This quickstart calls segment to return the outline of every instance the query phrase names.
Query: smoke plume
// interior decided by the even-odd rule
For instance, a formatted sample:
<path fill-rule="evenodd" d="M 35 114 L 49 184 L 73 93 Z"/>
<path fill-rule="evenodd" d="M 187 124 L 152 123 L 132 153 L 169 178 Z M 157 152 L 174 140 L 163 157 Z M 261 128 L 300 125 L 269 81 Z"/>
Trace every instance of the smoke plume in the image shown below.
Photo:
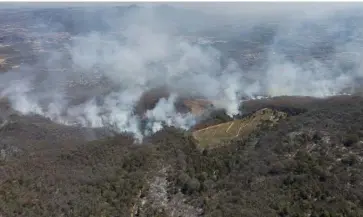
<path fill-rule="evenodd" d="M 39 20 L 35 23 L 38 33 L 31 33 L 32 37 L 40 41 L 47 52 L 34 64 L 25 64 L 0 76 L 0 89 L 1 97 L 8 97 L 14 109 L 24 114 L 39 114 L 64 124 L 78 124 L 89 127 L 100 127 L 111 126 L 119 131 L 132 133 L 140 139 L 161 129 L 165 125 L 188 129 L 196 123 L 197 119 L 192 113 L 181 113 L 174 106 L 179 96 L 200 97 L 214 101 L 216 107 L 224 109 L 231 116 L 237 114 L 242 97 L 294 95 L 301 95 L 321 97 L 356 91 L 357 81 L 362 77 L 361 64 L 362 42 L 358 40 L 362 35 L 362 26 L 359 22 L 359 18 L 350 18 L 353 12 L 347 9 L 336 15 L 337 9 L 331 10 L 323 16 L 286 18 L 293 15 L 287 14 L 283 16 L 279 13 L 269 13 L 269 17 L 275 17 L 273 25 L 258 16 L 262 14 L 245 15 L 231 14 L 227 17 L 222 17 L 217 13 L 207 13 L 199 8 L 148 5 L 143 7 L 128 7 L 121 13 L 115 8 L 104 8 L 99 22 L 108 28 L 102 28 L 93 22 L 95 13 L 88 19 L 86 13 L 71 18 L 83 20 L 72 27 L 75 33 L 66 33 L 68 38 L 60 47 L 50 46 L 39 38 L 47 34 L 58 34 L 68 28 L 61 23 L 44 28 L 47 24 Z M 160 98 L 154 107 L 141 114 L 135 113 L 135 107 L 144 93 L 157 87 L 166 87 L 170 93 L 167 97 Z M 249 48 L 237 45 L 230 48 L 240 56 L 230 56 L 230 51 L 223 49 L 229 42 L 257 40 L 251 51 L 252 58 L 263 58 L 255 67 L 249 68 L 240 63 L 247 58 Z M 272 26 L 269 31 L 243 38 L 247 34 L 257 32 L 256 28 L 263 25 Z M 218 32 L 218 37 L 206 37 L 205 34 L 213 34 Z M 354 16 L 359 16 L 359 12 L 354 12 Z M 81 32 L 81 28 L 91 30 Z M 267 35 L 269 38 L 258 41 Z"/>

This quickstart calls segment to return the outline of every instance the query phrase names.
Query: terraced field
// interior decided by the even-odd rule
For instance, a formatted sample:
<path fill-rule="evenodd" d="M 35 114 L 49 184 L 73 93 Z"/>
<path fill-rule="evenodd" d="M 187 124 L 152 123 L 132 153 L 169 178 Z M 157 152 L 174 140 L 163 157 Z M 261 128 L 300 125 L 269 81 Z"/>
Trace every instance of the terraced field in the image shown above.
<path fill-rule="evenodd" d="M 287 114 L 283 112 L 279 112 L 271 109 L 266 108 L 260 110 L 249 116 L 245 118 L 228 122 L 207 127 L 193 132 L 193 136 L 199 143 L 200 147 L 213 147 L 226 141 L 230 140 L 234 138 L 247 138 L 249 134 L 253 132 L 263 123 L 269 122 L 270 125 L 274 125 L 280 120 L 287 117 Z"/>

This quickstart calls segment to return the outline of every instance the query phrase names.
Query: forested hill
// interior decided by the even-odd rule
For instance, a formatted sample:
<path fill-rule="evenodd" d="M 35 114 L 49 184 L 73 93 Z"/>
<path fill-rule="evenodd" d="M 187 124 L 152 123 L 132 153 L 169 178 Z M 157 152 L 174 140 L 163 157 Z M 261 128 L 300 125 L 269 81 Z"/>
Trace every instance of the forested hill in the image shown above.
<path fill-rule="evenodd" d="M 363 97 L 341 96 L 322 100 L 306 99 L 302 104 L 301 99 L 291 97 L 247 102 L 244 107 L 252 113 L 261 107 L 268 107 L 287 112 L 290 115 L 271 128 L 262 128 L 243 140 L 237 138 L 213 148 L 200 147 L 190 133 L 172 128 L 167 128 L 146 139 L 143 144 L 135 145 L 131 137 L 124 135 L 107 138 L 85 143 L 79 140 L 66 140 L 47 146 L 45 140 L 32 141 L 32 147 L 43 147 L 38 149 L 27 150 L 27 147 L 9 143 L 1 152 L 1 168 L 0 213 L 4 216 L 172 216 L 340 216 L 363 216 L 362 140 L 363 136 Z M 15 132 L 19 129 L 11 125 L 0 128 L 2 136 Z M 65 130 L 58 127 L 57 135 Z M 49 129 L 55 125 L 41 125 Z M 38 129 L 29 126 L 29 131 Z"/>

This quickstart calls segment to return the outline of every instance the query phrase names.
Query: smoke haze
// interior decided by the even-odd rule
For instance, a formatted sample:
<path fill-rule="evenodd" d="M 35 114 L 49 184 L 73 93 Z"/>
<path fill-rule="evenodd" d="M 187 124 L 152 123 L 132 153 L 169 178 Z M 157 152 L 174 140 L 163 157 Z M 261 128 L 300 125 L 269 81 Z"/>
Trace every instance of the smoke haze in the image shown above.
<path fill-rule="evenodd" d="M 253 11 L 244 6 L 228 5 L 227 16 L 222 16 L 220 9 L 200 3 L 171 6 L 150 4 L 138 6 L 126 6 L 121 8 L 108 8 L 98 11 L 91 7 L 78 15 L 72 14 L 72 32 L 65 31 L 68 27 L 62 22 L 54 21 L 50 24 L 41 19 L 33 23 L 38 32 L 32 32 L 31 36 L 41 42 L 46 51 L 35 64 L 23 64 L 18 68 L 0 75 L 0 97 L 8 97 L 13 108 L 23 114 L 39 114 L 64 124 L 78 124 L 89 127 L 99 127 L 112 126 L 120 132 L 130 132 L 140 139 L 161 129 L 165 125 L 188 129 L 196 123 L 197 119 L 192 113 L 179 113 L 175 107 L 176 98 L 184 96 L 205 98 L 217 102 L 216 106 L 225 110 L 231 116 L 237 114 L 241 99 L 262 96 L 300 95 L 322 97 L 338 94 L 355 92 L 363 75 L 361 63 L 363 26 L 359 22 L 362 17 L 362 10 L 337 4 L 331 7 L 321 6 L 313 14 L 312 6 L 299 9 L 291 3 L 285 9 L 281 2 L 279 7 L 266 11 L 267 7 L 257 4 L 252 7 L 262 9 Z M 135 114 L 134 109 L 143 93 L 162 86 L 169 90 L 170 95 L 159 100 L 154 108 L 146 111 L 144 115 Z M 41 39 L 45 34 L 58 34 L 64 31 L 68 38 L 61 46 L 50 46 Z M 246 67 L 242 63 L 247 57 L 256 62 L 253 67 Z M 146 121 L 145 128 L 141 127 L 142 121 Z M 290 13 L 281 13 L 289 8 Z"/>

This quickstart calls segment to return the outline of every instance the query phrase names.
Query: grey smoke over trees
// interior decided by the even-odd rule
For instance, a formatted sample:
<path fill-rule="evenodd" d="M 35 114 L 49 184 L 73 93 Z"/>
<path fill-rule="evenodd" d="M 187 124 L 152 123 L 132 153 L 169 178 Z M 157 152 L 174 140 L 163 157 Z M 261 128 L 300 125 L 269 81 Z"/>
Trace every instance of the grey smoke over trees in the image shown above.
<path fill-rule="evenodd" d="M 107 7 L 97 9 L 92 7 L 67 9 L 63 8 L 43 9 L 31 13 L 33 21 L 28 30 L 33 39 L 39 41 L 46 50 L 46 54 L 42 56 L 33 64 L 27 64 L 0 75 L 0 96 L 9 98 L 13 108 L 24 114 L 36 113 L 50 118 L 55 121 L 66 124 L 79 124 L 92 127 L 114 126 L 118 131 L 134 133 L 137 138 L 158 131 L 165 125 L 188 129 L 197 121 L 192 113 L 179 113 L 174 105 L 179 96 L 196 96 L 221 102 L 215 106 L 226 110 L 230 116 L 239 113 L 240 99 L 265 96 L 299 95 L 321 97 L 355 92 L 363 75 L 361 68 L 362 50 L 362 24 L 358 23 L 363 14 L 357 7 L 346 4 L 338 4 L 313 6 L 292 4 L 276 6 L 268 10 L 258 4 L 224 5 L 229 13 L 221 16 L 221 11 L 199 4 L 160 5 L 150 4 L 137 6 Z M 146 111 L 145 117 L 135 113 L 135 106 L 143 93 L 159 86 L 166 86 L 171 94 L 166 98 L 161 98 L 154 108 Z M 68 39 L 57 45 L 51 46 L 40 38 L 46 34 L 57 34 L 68 33 Z M 242 62 L 256 61 L 256 67 L 248 68 L 244 67 Z M 146 117 L 148 123 L 143 131 L 140 127 L 141 120 Z"/>

